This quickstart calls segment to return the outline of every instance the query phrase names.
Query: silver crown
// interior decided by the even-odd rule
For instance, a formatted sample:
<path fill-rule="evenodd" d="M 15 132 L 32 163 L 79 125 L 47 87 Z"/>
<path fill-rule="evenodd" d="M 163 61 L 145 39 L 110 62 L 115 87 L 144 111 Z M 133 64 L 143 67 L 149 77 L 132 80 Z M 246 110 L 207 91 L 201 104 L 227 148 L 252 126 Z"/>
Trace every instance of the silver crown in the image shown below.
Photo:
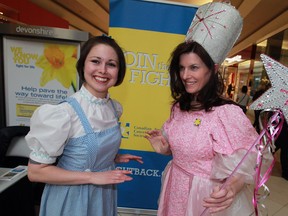
<path fill-rule="evenodd" d="M 237 40 L 241 33 L 243 24 L 243 20 L 238 11 L 232 6 L 226 3 L 212 2 L 199 7 L 193 19 L 186 35 L 185 41 L 195 41 L 201 45 L 208 53 L 214 62 L 216 64 L 220 65 L 225 59 Z"/>

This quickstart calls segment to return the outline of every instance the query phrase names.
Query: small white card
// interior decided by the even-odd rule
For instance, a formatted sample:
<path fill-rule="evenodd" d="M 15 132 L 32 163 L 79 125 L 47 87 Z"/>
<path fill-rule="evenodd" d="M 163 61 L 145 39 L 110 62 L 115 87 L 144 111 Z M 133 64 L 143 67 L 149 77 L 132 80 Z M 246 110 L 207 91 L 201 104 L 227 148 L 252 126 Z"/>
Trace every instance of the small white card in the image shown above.
<path fill-rule="evenodd" d="M 14 168 L 13 168 L 7 172 L 3 174 L 0 176 L 0 180 L 11 180 L 15 178 L 15 177 L 20 175 L 22 173 L 27 171 L 27 166 L 23 166 L 22 165 L 18 166 Z"/>

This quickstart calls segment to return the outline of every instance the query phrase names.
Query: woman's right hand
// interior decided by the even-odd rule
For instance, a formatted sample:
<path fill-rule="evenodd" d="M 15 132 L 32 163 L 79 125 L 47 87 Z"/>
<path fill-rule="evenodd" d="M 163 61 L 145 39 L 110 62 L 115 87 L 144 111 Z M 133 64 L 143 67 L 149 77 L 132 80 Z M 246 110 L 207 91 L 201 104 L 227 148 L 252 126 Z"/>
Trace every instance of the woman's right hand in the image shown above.
<path fill-rule="evenodd" d="M 132 172 L 127 170 L 119 170 L 115 169 L 117 170 L 113 170 L 101 172 L 91 172 L 90 180 L 91 184 L 100 185 L 115 184 L 122 183 L 126 181 L 131 181 L 133 178 L 129 176 L 128 175 L 128 174 L 132 174 Z"/>
<path fill-rule="evenodd" d="M 47 164 L 39 164 L 29 162 L 28 167 L 28 176 L 30 181 L 35 182 L 42 182 L 50 184 L 65 185 L 72 185 L 91 184 L 100 185 L 115 184 L 122 183 L 126 181 L 130 181 L 134 178 L 128 175 L 132 174 L 132 171 L 126 170 L 121 170 L 119 169 L 100 172 L 74 171 L 64 169 L 53 165 Z"/>
<path fill-rule="evenodd" d="M 166 140 L 161 131 L 162 130 L 150 130 L 152 131 L 148 131 L 144 137 L 148 140 L 156 152 L 162 154 L 166 155 L 170 155 L 171 153 L 170 147 L 168 142 Z"/>

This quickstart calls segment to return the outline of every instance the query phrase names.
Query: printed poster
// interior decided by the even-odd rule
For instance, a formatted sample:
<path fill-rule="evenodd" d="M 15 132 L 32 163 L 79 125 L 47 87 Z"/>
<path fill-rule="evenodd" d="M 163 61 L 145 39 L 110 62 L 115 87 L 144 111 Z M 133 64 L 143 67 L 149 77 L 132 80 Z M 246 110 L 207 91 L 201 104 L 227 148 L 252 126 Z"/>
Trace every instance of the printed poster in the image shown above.
<path fill-rule="evenodd" d="M 14 37 L 4 37 L 4 82 L 5 94 L 6 116 L 6 122 L 7 126 L 20 125 L 30 126 L 30 118 L 36 108 L 43 104 L 57 104 L 78 90 L 78 76 L 76 68 L 76 64 L 78 57 L 80 47 L 79 43 L 66 42 L 50 40 L 46 40 L 26 39 Z"/>

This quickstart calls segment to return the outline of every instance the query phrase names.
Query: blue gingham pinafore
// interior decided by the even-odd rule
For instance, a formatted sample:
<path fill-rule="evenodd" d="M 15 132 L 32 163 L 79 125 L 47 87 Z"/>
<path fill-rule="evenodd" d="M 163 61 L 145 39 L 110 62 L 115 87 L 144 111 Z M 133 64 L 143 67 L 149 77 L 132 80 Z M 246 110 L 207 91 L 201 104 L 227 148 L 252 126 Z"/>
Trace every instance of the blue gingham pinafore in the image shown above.
<path fill-rule="evenodd" d="M 119 148 L 121 140 L 121 134 L 119 125 L 104 130 L 99 132 L 94 132 L 80 105 L 75 98 L 71 97 L 66 100 L 74 109 L 79 117 L 84 128 L 86 134 L 80 137 L 69 139 L 58 162 L 57 166 L 66 170 L 99 172 L 116 169 L 115 168 L 114 160 Z M 47 184 L 43 193 L 41 203 L 40 216 L 117 216 L 117 193 L 115 185 L 94 185 L 90 184 L 78 185 L 59 185 Z M 111 99 L 110 101 L 114 109 L 115 114 L 117 118 L 116 110 Z"/>

